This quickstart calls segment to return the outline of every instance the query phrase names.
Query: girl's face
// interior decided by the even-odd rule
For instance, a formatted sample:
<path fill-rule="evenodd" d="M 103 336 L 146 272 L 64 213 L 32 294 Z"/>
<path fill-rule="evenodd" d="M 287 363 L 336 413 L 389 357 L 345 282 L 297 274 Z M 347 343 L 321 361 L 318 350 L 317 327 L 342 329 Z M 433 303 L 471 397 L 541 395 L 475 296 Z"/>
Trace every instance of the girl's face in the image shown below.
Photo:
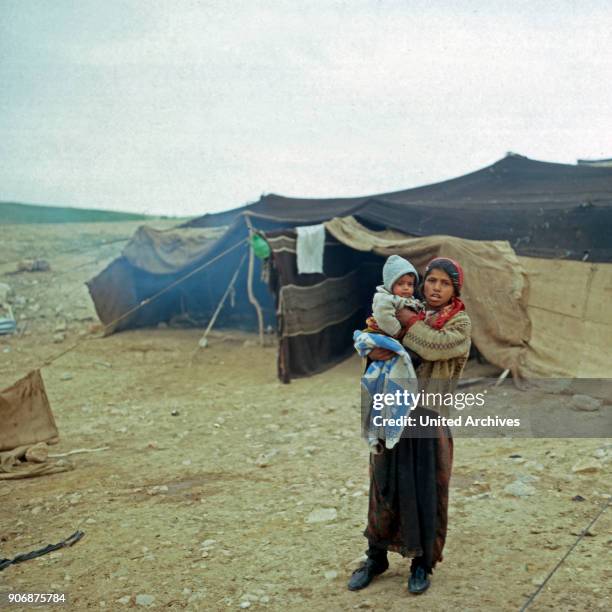
<path fill-rule="evenodd" d="M 427 305 L 433 308 L 439 308 L 446 305 L 450 301 L 454 294 L 454 287 L 450 277 L 444 270 L 433 268 L 429 273 L 425 280 L 423 290 Z"/>
<path fill-rule="evenodd" d="M 415 279 L 414 275 L 410 274 L 404 274 L 393 284 L 392 289 L 392 294 L 398 296 L 406 298 L 410 298 L 414 295 L 415 285 Z"/>

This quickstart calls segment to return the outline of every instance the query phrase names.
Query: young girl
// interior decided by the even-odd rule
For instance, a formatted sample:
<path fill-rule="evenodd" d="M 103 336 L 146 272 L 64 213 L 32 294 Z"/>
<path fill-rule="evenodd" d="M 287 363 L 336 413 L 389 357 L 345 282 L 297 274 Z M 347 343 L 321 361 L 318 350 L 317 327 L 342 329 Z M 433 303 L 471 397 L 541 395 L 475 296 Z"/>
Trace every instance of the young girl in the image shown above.
<path fill-rule="evenodd" d="M 377 455 L 370 454 L 370 483 L 368 521 L 364 534 L 368 539 L 367 561 L 351 575 L 348 587 L 351 591 L 367 587 L 374 577 L 388 569 L 387 551 L 393 551 L 412 559 L 408 588 L 411 593 L 422 593 L 430 586 L 429 576 L 437 562 L 441 561 L 447 527 L 448 493 L 453 453 L 453 441 L 448 427 L 437 427 L 434 437 L 402 437 L 399 443 Z M 445 393 L 453 390 L 467 360 L 470 346 L 471 323 L 460 297 L 463 281 L 463 271 L 458 263 L 448 258 L 435 258 L 428 265 L 424 273 L 423 292 L 426 303 L 425 310 L 417 314 L 400 311 L 398 315 L 404 327 L 403 345 L 419 354 L 423 360 L 417 370 L 419 387 L 427 393 Z M 371 359 L 383 360 L 394 356 L 391 352 L 378 349 L 369 354 Z M 377 322 L 369 319 L 368 326 L 375 328 Z"/>

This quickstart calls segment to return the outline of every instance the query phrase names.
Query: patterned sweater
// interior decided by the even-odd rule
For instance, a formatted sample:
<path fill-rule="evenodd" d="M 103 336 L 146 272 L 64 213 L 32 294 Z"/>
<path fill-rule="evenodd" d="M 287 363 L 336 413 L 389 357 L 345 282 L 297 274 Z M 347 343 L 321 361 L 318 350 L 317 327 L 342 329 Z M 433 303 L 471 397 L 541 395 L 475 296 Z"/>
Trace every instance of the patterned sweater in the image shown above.
<path fill-rule="evenodd" d="M 422 357 L 423 361 L 416 370 L 420 389 L 428 393 L 452 393 L 455 388 L 468 358 L 471 344 L 471 320 L 465 311 L 461 311 L 456 314 L 439 330 L 434 329 L 422 321 L 415 322 L 406 333 L 402 341 L 405 347 L 412 350 Z M 429 402 L 427 407 L 438 410 L 445 417 L 448 413 L 448 408 L 444 405 L 433 407 Z"/>

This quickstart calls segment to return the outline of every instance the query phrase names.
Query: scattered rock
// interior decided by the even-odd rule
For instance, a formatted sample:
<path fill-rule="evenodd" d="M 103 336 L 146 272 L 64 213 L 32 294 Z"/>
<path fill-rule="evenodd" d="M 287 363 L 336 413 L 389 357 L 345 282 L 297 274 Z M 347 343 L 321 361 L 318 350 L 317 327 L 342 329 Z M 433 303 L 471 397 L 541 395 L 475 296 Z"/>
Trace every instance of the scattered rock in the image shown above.
<path fill-rule="evenodd" d="M 578 394 L 572 395 L 572 409 L 578 411 L 586 411 L 590 412 L 599 410 L 603 402 L 601 399 L 597 399 L 592 397 L 588 395 Z"/>
<path fill-rule="evenodd" d="M 523 497 L 530 496 L 536 493 L 536 489 L 530 485 L 518 480 L 504 487 L 504 491 L 510 495 L 517 497 Z"/>
<path fill-rule="evenodd" d="M 517 477 L 517 480 L 526 483 L 532 482 L 536 482 L 540 480 L 541 479 L 537 476 L 529 474 L 522 474 Z"/>
<path fill-rule="evenodd" d="M 324 573 L 324 577 L 328 580 L 333 580 L 338 577 L 338 572 L 334 570 L 329 570 L 325 572 Z"/>
<path fill-rule="evenodd" d="M 137 594 L 135 601 L 136 605 L 147 607 L 151 606 L 154 602 L 156 598 L 152 595 L 146 594 L 139 594 L 138 596 Z"/>
<path fill-rule="evenodd" d="M 337 510 L 334 508 L 320 508 L 312 511 L 305 520 L 307 524 L 308 523 L 315 523 L 332 521 L 337 518 Z"/>
<path fill-rule="evenodd" d="M 573 473 L 583 474 L 594 473 L 600 471 L 601 467 L 597 461 L 593 459 L 584 459 L 575 464 L 572 468 Z"/>
<path fill-rule="evenodd" d="M 589 530 L 583 531 L 574 530 L 570 531 L 570 534 L 575 536 L 579 536 L 584 534 L 585 537 L 594 537 L 596 536 L 596 532 Z"/>
<path fill-rule="evenodd" d="M 20 272 L 41 272 L 50 271 L 51 268 L 49 262 L 43 259 L 25 259 L 18 262 L 17 270 Z"/>
<path fill-rule="evenodd" d="M 475 493 L 483 493 L 487 492 L 491 490 L 490 484 L 485 481 L 474 481 L 470 486 L 470 490 Z"/>
<path fill-rule="evenodd" d="M 266 467 L 270 464 L 270 460 L 279 452 L 277 448 L 273 448 L 264 453 L 261 453 L 255 461 L 255 464 L 259 467 Z"/>

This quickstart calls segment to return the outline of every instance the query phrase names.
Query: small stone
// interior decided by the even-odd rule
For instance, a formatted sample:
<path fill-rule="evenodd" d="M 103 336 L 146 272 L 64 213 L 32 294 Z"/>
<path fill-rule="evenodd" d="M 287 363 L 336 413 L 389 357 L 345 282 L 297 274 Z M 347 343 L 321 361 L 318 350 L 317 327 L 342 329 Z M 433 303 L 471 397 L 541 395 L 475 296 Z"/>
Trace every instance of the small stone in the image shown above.
<path fill-rule="evenodd" d="M 475 481 L 470 485 L 470 489 L 474 492 L 479 493 L 483 493 L 487 492 L 491 490 L 490 484 L 488 482 L 484 481 Z"/>
<path fill-rule="evenodd" d="M 60 343 L 64 342 L 65 338 L 65 334 L 60 332 L 61 333 L 55 333 L 53 336 L 53 342 L 56 343 Z"/>
<path fill-rule="evenodd" d="M 63 332 L 67 330 L 67 326 L 66 321 L 59 321 L 56 325 L 54 329 L 54 332 Z"/>
<path fill-rule="evenodd" d="M 60 380 L 65 381 L 67 381 L 73 379 L 73 375 L 71 373 L 65 372 L 60 376 Z"/>
<path fill-rule="evenodd" d="M 243 601 L 241 602 L 239 607 L 242 609 L 245 609 L 250 607 L 251 606 L 251 602 L 247 600 L 248 601 Z"/>
<path fill-rule="evenodd" d="M 337 518 L 337 510 L 334 508 L 320 508 L 312 511 L 305 520 L 307 524 L 308 523 L 315 523 L 332 521 Z"/>
<path fill-rule="evenodd" d="M 607 452 L 605 448 L 598 448 L 593 452 L 593 456 L 596 458 L 601 459 L 606 457 L 607 456 Z"/>
<path fill-rule="evenodd" d="M 324 573 L 324 577 L 328 580 L 332 580 L 336 578 L 337 578 L 338 574 L 337 571 L 333 570 L 329 570 Z"/>
<path fill-rule="evenodd" d="M 171 412 L 171 416 L 179 416 L 180 414 L 179 410 L 177 409 L 173 409 Z"/>
<path fill-rule="evenodd" d="M 85 522 L 88 524 L 96 524 L 97 521 L 96 520 L 92 518 L 88 518 Z"/>
<path fill-rule="evenodd" d="M 523 497 L 530 496 L 536 493 L 536 489 L 530 485 L 527 484 L 519 480 L 518 480 L 504 487 L 504 491 L 509 494 L 516 497 Z"/>
<path fill-rule="evenodd" d="M 578 411 L 586 411 L 591 412 L 599 410 L 603 402 L 601 399 L 597 399 L 587 395 L 580 394 L 576 394 L 572 396 L 572 409 Z"/>
<path fill-rule="evenodd" d="M 201 548 L 209 548 L 213 546 L 217 541 L 214 539 L 206 539 L 208 540 L 204 540 L 201 545 Z"/>
<path fill-rule="evenodd" d="M 522 474 L 517 477 L 517 481 L 518 480 L 525 483 L 533 482 L 537 482 L 541 479 L 537 476 L 529 474 Z"/>
<path fill-rule="evenodd" d="M 138 596 L 137 594 L 135 601 L 136 605 L 147 607 L 151 606 L 154 603 L 155 597 L 151 595 L 147 594 L 139 594 Z"/>
<path fill-rule="evenodd" d="M 584 459 L 575 464 L 572 468 L 573 473 L 583 474 L 594 473 L 600 471 L 601 467 L 597 461 L 593 459 Z"/>
<path fill-rule="evenodd" d="M 122 604 L 122 605 L 126 605 L 130 603 L 131 597 L 126 595 L 116 600 L 116 602 Z"/>

